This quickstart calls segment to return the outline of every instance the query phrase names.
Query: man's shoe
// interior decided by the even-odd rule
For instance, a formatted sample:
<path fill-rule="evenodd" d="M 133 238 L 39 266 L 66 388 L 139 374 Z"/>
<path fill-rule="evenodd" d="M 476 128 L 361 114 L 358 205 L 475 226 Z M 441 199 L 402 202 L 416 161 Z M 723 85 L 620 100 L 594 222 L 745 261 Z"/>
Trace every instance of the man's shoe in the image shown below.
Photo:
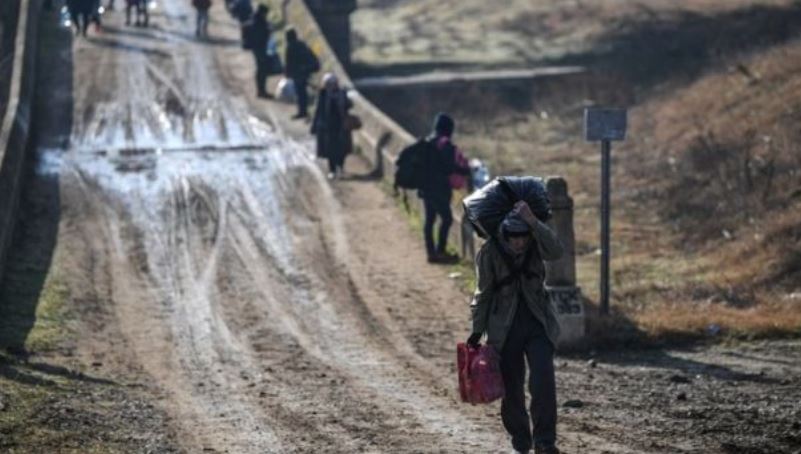
<path fill-rule="evenodd" d="M 560 454 L 560 451 L 554 446 L 536 446 L 535 449 L 535 454 Z"/>
<path fill-rule="evenodd" d="M 299 113 L 292 116 L 292 118 L 293 120 L 304 119 L 308 117 L 308 115 L 306 114 L 301 114 Z"/>

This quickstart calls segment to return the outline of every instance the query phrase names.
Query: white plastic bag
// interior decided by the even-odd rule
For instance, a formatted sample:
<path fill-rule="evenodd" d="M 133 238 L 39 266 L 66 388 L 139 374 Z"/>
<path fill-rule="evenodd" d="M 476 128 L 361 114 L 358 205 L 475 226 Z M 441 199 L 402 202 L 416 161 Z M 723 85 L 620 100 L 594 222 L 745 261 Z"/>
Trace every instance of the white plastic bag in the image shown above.
<path fill-rule="evenodd" d="M 283 102 L 292 103 L 296 102 L 296 92 L 293 80 L 283 77 L 279 81 L 276 87 L 276 91 L 275 95 L 278 100 Z"/>

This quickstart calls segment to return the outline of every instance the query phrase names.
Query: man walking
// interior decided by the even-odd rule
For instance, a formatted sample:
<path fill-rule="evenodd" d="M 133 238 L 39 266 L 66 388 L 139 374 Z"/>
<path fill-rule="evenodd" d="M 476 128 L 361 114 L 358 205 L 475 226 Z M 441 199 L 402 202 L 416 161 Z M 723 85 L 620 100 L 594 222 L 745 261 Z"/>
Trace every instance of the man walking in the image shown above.
<path fill-rule="evenodd" d="M 201 38 L 207 38 L 208 36 L 209 10 L 212 4 L 211 0 L 192 0 L 193 7 L 195 8 L 197 13 L 196 18 L 196 37 Z"/>
<path fill-rule="evenodd" d="M 448 114 L 440 113 L 435 117 L 433 134 L 427 141 L 429 145 L 425 159 L 424 175 L 421 181 L 419 195 L 423 199 L 425 212 L 424 235 L 427 254 L 429 263 L 454 263 L 458 260 L 458 256 L 446 252 L 448 234 L 453 221 L 451 206 L 453 191 L 450 180 L 452 174 L 470 175 L 470 167 L 462 167 L 457 164 L 456 155 L 456 147 L 451 140 L 455 127 L 455 122 Z M 438 238 L 435 246 L 434 235 L 434 227 L 437 217 L 441 218 Z"/>
<path fill-rule="evenodd" d="M 147 0 L 127 0 L 126 7 L 126 25 L 131 25 L 131 12 L 134 11 L 135 15 L 135 26 L 142 26 L 147 27 L 149 22 L 149 16 Z"/>
<path fill-rule="evenodd" d="M 286 35 L 285 75 L 293 81 L 296 94 L 298 110 L 297 114 L 293 116 L 293 119 L 302 119 L 308 117 L 308 81 L 312 74 L 320 70 L 320 62 L 307 44 L 298 38 L 297 33 L 294 29 L 288 29 Z"/>
<path fill-rule="evenodd" d="M 268 44 L 270 40 L 271 30 L 267 17 L 269 10 L 266 5 L 260 4 L 254 13 L 250 21 L 244 25 L 244 31 L 245 47 L 253 53 L 256 69 L 255 81 L 256 79 L 257 96 L 261 98 L 266 98 L 270 97 L 266 89 L 266 85 L 269 68 L 269 63 L 267 53 Z"/>
<path fill-rule="evenodd" d="M 553 362 L 554 347 L 559 335 L 559 326 L 544 287 L 545 268 L 542 260 L 557 260 L 563 253 L 563 247 L 553 231 L 545 224 L 536 218 L 526 202 L 518 202 L 502 223 L 495 237 L 484 244 L 476 257 L 476 289 L 471 307 L 472 317 L 472 333 L 466 343 L 477 347 L 483 334 L 487 334 L 487 344 L 495 348 L 501 355 L 501 371 L 505 388 L 501 409 L 502 423 L 512 439 L 512 444 L 516 453 L 528 453 L 533 446 L 536 454 L 559 454 L 555 445 L 557 415 L 555 377 Z M 530 369 L 528 385 L 531 396 L 530 414 L 533 430 L 530 425 L 525 402 L 526 360 Z"/>
<path fill-rule="evenodd" d="M 70 14 L 71 18 L 76 30 L 76 34 L 80 34 L 86 38 L 87 35 L 88 28 L 93 16 L 93 7 L 95 4 L 95 0 L 67 0 L 66 5 Z"/>

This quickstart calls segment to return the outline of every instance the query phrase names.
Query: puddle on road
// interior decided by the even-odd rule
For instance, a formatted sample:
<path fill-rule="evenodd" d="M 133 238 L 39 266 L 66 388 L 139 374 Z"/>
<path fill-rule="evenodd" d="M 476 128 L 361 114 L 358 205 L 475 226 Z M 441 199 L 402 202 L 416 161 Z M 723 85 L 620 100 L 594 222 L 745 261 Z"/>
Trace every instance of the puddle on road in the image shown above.
<path fill-rule="evenodd" d="M 223 149 L 238 148 L 253 148 L 270 144 L 275 136 L 274 128 L 248 113 L 243 100 L 229 100 L 223 104 L 212 100 L 190 100 L 180 104 L 181 108 L 177 108 L 175 103 L 166 100 L 162 102 L 123 102 L 101 103 L 96 106 L 84 128 L 70 139 L 71 148 L 83 152 L 120 149 L 188 149 L 211 148 Z"/>

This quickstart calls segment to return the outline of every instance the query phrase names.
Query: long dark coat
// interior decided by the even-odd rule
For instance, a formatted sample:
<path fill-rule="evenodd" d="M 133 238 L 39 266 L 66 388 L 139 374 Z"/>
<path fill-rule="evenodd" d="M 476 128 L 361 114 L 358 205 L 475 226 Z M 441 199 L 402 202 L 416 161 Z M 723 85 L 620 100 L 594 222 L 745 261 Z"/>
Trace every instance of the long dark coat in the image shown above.
<path fill-rule="evenodd" d="M 352 139 L 351 132 L 345 129 L 344 120 L 352 106 L 345 90 L 339 89 L 331 94 L 325 89 L 321 89 L 319 94 L 311 130 L 312 134 L 316 135 L 317 143 L 317 157 L 339 161 L 352 152 Z"/>

